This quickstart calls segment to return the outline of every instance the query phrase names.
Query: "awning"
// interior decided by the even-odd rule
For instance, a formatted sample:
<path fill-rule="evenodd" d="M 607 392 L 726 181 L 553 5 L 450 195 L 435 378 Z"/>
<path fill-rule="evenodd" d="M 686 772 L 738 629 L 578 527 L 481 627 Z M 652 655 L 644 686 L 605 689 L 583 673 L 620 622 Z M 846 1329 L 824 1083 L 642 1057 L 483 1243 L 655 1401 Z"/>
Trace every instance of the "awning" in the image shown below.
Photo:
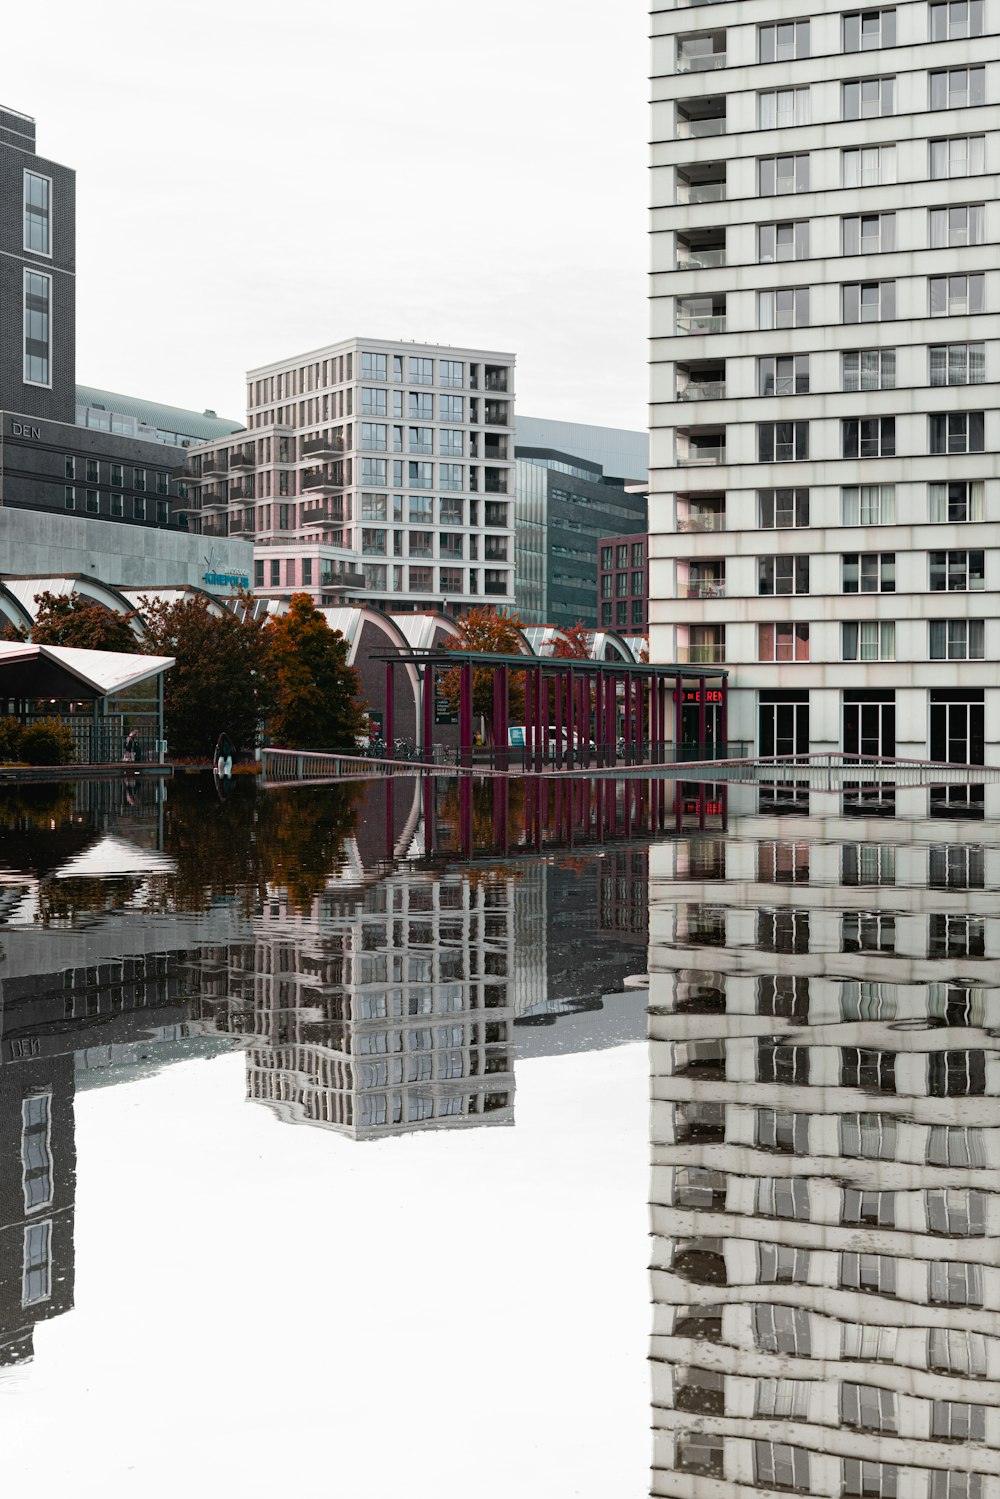
<path fill-rule="evenodd" d="M 101 698 L 116 695 L 137 684 L 160 675 L 175 665 L 176 658 L 0 641 L 0 698 L 51 698 L 72 700 Z"/>

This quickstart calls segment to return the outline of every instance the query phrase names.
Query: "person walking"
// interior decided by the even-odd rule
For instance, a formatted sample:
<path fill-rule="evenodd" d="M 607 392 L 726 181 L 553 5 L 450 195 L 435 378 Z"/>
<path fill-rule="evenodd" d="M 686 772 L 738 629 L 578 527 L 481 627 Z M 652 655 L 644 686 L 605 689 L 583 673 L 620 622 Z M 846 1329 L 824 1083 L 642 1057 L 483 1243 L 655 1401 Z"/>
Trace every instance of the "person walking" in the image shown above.
<path fill-rule="evenodd" d="M 123 762 L 128 763 L 134 763 L 141 759 L 141 745 L 137 731 L 133 728 L 125 738 L 123 750 Z"/>
<path fill-rule="evenodd" d="M 214 753 L 214 763 L 213 768 L 216 775 L 227 778 L 231 776 L 235 747 L 227 734 L 223 731 L 219 734 Z"/>

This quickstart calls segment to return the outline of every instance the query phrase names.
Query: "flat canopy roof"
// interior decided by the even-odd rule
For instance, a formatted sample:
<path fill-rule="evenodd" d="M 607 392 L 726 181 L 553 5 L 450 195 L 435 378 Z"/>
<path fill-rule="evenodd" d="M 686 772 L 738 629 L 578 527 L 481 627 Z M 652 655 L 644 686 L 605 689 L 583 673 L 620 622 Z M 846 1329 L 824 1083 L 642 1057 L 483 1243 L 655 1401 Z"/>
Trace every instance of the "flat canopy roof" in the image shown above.
<path fill-rule="evenodd" d="M 0 642 L 0 698 L 58 698 L 70 700 L 93 699 L 111 696 L 168 670 L 175 664 L 175 658 L 13 642 Z"/>
<path fill-rule="evenodd" d="M 519 670 L 534 666 L 557 671 L 580 670 L 619 675 L 625 672 L 636 675 L 660 677 L 678 677 L 698 680 L 712 678 L 727 680 L 729 670 L 715 666 L 696 666 L 661 663 L 635 663 L 619 659 L 611 661 L 595 660 L 588 657 L 569 657 L 499 654 L 475 651 L 451 650 L 440 648 L 372 652 L 370 659 L 415 665 L 456 666 L 466 663 L 481 667 L 507 667 Z"/>

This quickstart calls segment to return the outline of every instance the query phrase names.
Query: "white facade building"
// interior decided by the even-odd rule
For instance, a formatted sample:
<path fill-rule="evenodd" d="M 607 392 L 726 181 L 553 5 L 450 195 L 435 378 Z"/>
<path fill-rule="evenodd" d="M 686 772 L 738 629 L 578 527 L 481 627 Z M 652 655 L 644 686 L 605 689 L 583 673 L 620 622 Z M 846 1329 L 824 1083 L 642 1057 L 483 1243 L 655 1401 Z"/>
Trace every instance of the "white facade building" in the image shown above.
<path fill-rule="evenodd" d="M 276 599 L 304 591 L 324 605 L 355 601 L 393 610 L 467 608 L 475 604 L 512 605 L 514 594 L 513 516 L 514 355 L 479 350 L 354 338 L 249 371 L 247 431 L 194 448 L 188 461 L 189 525 L 206 536 L 248 536 L 255 545 L 255 591 Z"/>
<path fill-rule="evenodd" d="M 730 735 L 764 754 L 837 750 L 994 764 L 1000 762 L 1000 533 L 1000 486 L 995 457 L 1000 439 L 1000 281 L 995 244 L 1000 239 L 997 16 L 988 5 L 917 0 L 862 10 L 821 0 L 798 19 L 788 6 L 720 2 L 656 8 L 653 15 L 653 228 L 650 551 L 652 659 L 724 663 L 731 668 Z"/>

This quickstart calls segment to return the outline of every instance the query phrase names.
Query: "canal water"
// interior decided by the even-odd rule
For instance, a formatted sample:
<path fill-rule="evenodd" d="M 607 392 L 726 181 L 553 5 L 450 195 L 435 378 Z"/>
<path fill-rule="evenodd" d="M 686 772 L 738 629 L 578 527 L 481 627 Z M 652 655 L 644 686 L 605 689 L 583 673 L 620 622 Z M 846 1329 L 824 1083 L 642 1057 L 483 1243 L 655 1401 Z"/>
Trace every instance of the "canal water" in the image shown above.
<path fill-rule="evenodd" d="M 601 782 L 569 792 L 414 781 L 266 791 L 242 776 L 223 786 L 201 775 L 160 782 L 25 787 L 0 791 L 0 1412 L 8 1483 L 90 1496 L 311 1492 L 373 1496 L 678 1496 L 717 1499 L 779 1491 L 854 1499 L 1000 1499 L 1000 1054 L 1000 838 L 974 805 L 920 818 L 822 795 L 760 801 Z"/>

